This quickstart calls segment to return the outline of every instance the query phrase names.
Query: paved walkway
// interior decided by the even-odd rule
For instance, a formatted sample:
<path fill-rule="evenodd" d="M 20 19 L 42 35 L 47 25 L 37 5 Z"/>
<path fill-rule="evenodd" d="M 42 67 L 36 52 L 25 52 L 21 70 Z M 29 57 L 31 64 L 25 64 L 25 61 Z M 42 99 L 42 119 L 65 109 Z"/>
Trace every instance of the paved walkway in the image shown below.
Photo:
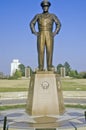
<path fill-rule="evenodd" d="M 28 92 L 24 91 L 26 92 L 6 92 L 2 93 L 4 92 L 0 92 L 0 99 L 16 99 L 27 98 Z M 63 91 L 63 97 L 66 98 L 81 98 L 86 99 L 86 91 Z"/>
<path fill-rule="evenodd" d="M 86 121 L 84 115 L 84 110 L 80 109 L 66 109 L 65 113 L 64 114 L 60 116 L 53 115 L 49 116 L 51 115 L 42 116 L 44 115 L 40 116 L 30 116 L 26 113 L 24 109 L 16 109 L 12 110 L 2 111 L 0 114 L 0 130 L 2 130 L 4 117 L 6 116 L 7 118 L 7 124 L 8 130 L 22 130 L 20 129 L 29 130 L 34 130 L 34 128 L 49 128 L 48 130 L 50 130 L 50 128 L 57 128 L 55 129 L 57 130 L 86 130 Z"/>

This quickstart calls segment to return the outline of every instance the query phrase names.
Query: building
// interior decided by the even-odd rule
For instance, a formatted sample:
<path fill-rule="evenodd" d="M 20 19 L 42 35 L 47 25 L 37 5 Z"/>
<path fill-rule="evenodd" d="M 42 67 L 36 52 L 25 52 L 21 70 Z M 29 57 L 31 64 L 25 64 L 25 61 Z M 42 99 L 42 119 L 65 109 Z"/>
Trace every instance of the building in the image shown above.
<path fill-rule="evenodd" d="M 18 59 L 13 59 L 12 63 L 11 64 L 11 71 L 10 76 L 13 76 L 13 74 L 16 73 L 14 72 L 20 68 L 18 66 L 21 64 Z"/>

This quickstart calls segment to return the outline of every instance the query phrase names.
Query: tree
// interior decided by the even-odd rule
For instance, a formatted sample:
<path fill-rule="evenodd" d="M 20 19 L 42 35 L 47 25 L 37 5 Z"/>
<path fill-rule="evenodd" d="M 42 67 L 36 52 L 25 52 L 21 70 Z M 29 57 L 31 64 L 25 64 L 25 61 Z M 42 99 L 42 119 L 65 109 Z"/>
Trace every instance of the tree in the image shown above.
<path fill-rule="evenodd" d="M 14 74 L 13 73 L 13 78 L 16 79 L 23 77 L 22 76 L 22 74 L 20 70 L 16 70 Z"/>
<path fill-rule="evenodd" d="M 63 68 L 63 65 L 62 64 L 58 64 L 57 67 L 57 73 L 60 74 L 60 70 L 62 66 Z"/>
<path fill-rule="evenodd" d="M 67 62 L 65 62 L 64 65 L 66 73 L 66 76 L 69 76 L 71 68 L 70 67 L 69 63 Z"/>
<path fill-rule="evenodd" d="M 84 71 L 85 72 L 81 72 L 79 73 L 82 78 L 86 78 L 86 72 Z"/>
<path fill-rule="evenodd" d="M 23 77 L 24 75 L 25 77 L 25 66 L 22 64 L 21 64 L 18 66 L 20 71 L 21 71 Z"/>
<path fill-rule="evenodd" d="M 78 74 L 79 73 L 75 70 L 70 70 L 70 72 L 69 76 L 72 77 L 77 78 Z"/>

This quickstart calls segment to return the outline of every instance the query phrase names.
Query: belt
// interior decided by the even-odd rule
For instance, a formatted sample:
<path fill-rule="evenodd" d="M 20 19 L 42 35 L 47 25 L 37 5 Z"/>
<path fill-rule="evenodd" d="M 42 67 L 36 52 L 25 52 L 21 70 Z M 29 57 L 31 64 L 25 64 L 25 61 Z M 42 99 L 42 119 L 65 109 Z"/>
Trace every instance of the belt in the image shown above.
<path fill-rule="evenodd" d="M 41 27 L 40 26 L 39 31 L 48 31 L 52 32 L 52 28 L 47 28 L 49 27 L 45 28 L 47 27 Z"/>

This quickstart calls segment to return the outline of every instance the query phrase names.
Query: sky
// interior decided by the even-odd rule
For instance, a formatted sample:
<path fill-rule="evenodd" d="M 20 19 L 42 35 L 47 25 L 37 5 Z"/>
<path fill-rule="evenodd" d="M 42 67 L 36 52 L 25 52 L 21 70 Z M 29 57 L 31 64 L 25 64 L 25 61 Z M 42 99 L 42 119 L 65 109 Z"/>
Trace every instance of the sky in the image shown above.
<path fill-rule="evenodd" d="M 38 66 L 37 49 L 37 38 L 36 36 L 32 34 L 30 29 L 29 24 L 33 17 L 37 14 L 42 13 L 42 9 L 40 5 L 40 4 L 42 0 L 0 0 L 0 72 L 2 72 L 5 74 L 10 74 L 10 65 L 13 59 L 19 59 L 20 62 L 26 66 L 30 66 L 33 70 L 34 69 Z M 58 64 L 63 64 L 67 61 L 70 65 L 72 69 L 79 71 L 77 72 L 86 71 L 86 0 L 50 0 L 51 4 L 51 6 L 49 10 L 50 13 L 54 13 L 59 19 L 61 23 L 61 29 L 58 35 L 55 36 L 54 41 L 53 66 L 54 64 L 55 68 Z"/>

